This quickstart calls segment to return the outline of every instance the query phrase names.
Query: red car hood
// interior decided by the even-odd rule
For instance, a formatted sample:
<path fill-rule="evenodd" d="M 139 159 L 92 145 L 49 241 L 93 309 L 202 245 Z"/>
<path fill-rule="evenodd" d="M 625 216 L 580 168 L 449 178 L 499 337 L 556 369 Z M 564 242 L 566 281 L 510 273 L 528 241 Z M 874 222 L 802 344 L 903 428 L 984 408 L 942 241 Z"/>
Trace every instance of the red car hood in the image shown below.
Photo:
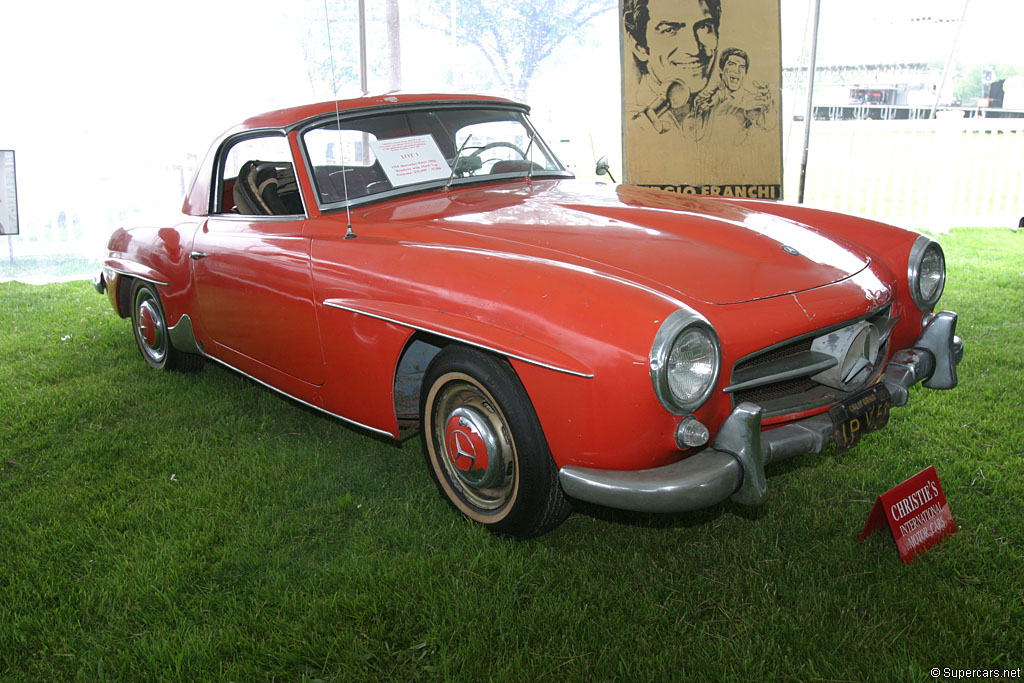
<path fill-rule="evenodd" d="M 455 190 L 446 195 L 416 198 L 370 210 L 363 217 L 374 221 L 427 223 L 435 242 L 445 242 L 566 262 L 604 272 L 712 304 L 737 303 L 803 291 L 840 281 L 864 269 L 870 261 L 861 254 L 812 227 L 711 199 L 682 196 L 630 186 L 614 186 L 576 181 L 534 181 L 530 183 L 502 184 Z"/>

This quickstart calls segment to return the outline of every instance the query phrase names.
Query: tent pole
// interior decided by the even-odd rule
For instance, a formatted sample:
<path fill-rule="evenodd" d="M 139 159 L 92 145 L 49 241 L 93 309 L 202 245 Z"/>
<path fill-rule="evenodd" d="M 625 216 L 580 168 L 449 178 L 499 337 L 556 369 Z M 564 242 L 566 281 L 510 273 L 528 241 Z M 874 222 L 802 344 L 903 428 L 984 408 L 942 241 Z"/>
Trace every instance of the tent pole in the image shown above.
<path fill-rule="evenodd" d="M 804 202 L 806 173 L 808 158 L 810 128 L 813 115 L 813 95 L 819 20 L 820 12 L 820 0 L 815 0 L 812 37 L 807 86 L 807 97 L 804 121 L 804 131 L 802 157 L 799 182 L 798 201 L 799 205 Z"/>
<path fill-rule="evenodd" d="M 365 0 L 358 0 L 358 7 L 359 39 L 359 56 L 360 84 L 361 92 L 365 95 L 368 91 L 367 57 L 366 30 Z"/>
<path fill-rule="evenodd" d="M 955 33 L 949 56 L 944 68 L 940 85 L 936 93 L 936 97 L 929 118 L 932 119 L 936 118 L 937 109 L 939 104 L 956 51 L 956 47 L 962 26 L 966 15 L 970 0 L 965 0 L 962 14 Z"/>

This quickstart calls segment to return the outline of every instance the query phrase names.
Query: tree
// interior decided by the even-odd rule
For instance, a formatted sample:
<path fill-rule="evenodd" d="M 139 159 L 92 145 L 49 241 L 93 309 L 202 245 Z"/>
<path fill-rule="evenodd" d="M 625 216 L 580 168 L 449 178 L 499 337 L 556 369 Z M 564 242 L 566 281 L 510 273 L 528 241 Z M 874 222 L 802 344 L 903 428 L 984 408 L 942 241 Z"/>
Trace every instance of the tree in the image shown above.
<path fill-rule="evenodd" d="M 316 95 L 322 97 L 333 97 L 336 89 L 338 93 L 358 87 L 359 81 L 358 21 L 354 3 L 337 0 L 331 0 L 327 5 L 326 13 L 323 4 L 308 2 L 304 8 L 302 44 L 305 62 L 311 87 Z"/>
<path fill-rule="evenodd" d="M 1016 75 L 1024 74 L 1024 68 L 1016 64 L 1003 64 L 976 63 L 972 64 L 960 64 L 955 82 L 955 90 L 957 99 L 966 104 L 970 104 L 977 98 L 988 96 L 988 90 L 984 76 L 986 70 L 990 69 L 994 72 L 992 76 L 996 80 L 1001 80 Z"/>
<path fill-rule="evenodd" d="M 332 98 L 336 89 L 338 93 L 351 93 L 360 91 L 359 33 L 358 4 L 356 0 L 328 0 L 326 10 L 323 2 L 305 2 L 304 7 L 302 45 L 310 84 L 316 94 Z M 399 0 L 365 0 L 366 22 L 371 29 L 386 28 L 384 50 L 380 49 L 380 38 L 373 33 L 367 38 L 369 90 L 374 91 L 385 89 L 378 84 L 387 83 L 390 90 L 401 88 L 400 37 Z M 328 15 L 330 20 L 328 33 Z"/>
<path fill-rule="evenodd" d="M 573 35 L 594 18 L 617 7 L 617 0 L 550 0 L 546 2 L 531 0 L 428 0 L 421 15 L 430 26 L 450 34 L 454 24 L 456 42 L 472 44 L 483 54 L 502 89 L 517 99 L 526 99 L 526 93 L 539 65 L 567 38 Z"/>

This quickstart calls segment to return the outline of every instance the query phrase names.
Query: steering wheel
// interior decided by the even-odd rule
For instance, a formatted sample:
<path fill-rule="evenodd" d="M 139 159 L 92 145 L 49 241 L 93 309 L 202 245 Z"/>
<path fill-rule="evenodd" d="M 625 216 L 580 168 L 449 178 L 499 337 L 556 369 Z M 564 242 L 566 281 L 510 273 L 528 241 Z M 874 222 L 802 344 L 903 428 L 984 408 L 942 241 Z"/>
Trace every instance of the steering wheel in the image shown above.
<path fill-rule="evenodd" d="M 504 141 L 495 141 L 484 145 L 478 148 L 466 157 L 466 160 L 475 159 L 479 165 L 478 170 L 489 164 L 492 165 L 503 160 L 499 157 L 484 159 L 481 158 L 483 153 L 489 150 L 502 147 L 512 149 L 521 159 L 526 160 L 526 153 L 516 145 L 512 143 Z M 476 175 L 472 171 L 469 175 Z"/>
<path fill-rule="evenodd" d="M 486 151 L 498 147 L 504 147 L 512 149 L 519 155 L 521 159 L 526 160 L 526 153 L 513 143 L 502 141 L 496 141 L 494 142 L 488 143 L 475 150 L 470 156 L 479 156 Z"/>

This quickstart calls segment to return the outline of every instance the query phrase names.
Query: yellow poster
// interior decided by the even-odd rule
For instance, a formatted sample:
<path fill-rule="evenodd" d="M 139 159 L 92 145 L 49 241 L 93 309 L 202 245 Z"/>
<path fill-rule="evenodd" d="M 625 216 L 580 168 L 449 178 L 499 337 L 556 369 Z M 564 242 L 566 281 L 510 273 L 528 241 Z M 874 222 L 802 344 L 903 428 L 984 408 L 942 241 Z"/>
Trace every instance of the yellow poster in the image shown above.
<path fill-rule="evenodd" d="M 781 93 L 781 32 L 778 0 L 621 0 L 623 73 L 625 182 L 686 193 L 781 199 L 782 166 Z"/>

